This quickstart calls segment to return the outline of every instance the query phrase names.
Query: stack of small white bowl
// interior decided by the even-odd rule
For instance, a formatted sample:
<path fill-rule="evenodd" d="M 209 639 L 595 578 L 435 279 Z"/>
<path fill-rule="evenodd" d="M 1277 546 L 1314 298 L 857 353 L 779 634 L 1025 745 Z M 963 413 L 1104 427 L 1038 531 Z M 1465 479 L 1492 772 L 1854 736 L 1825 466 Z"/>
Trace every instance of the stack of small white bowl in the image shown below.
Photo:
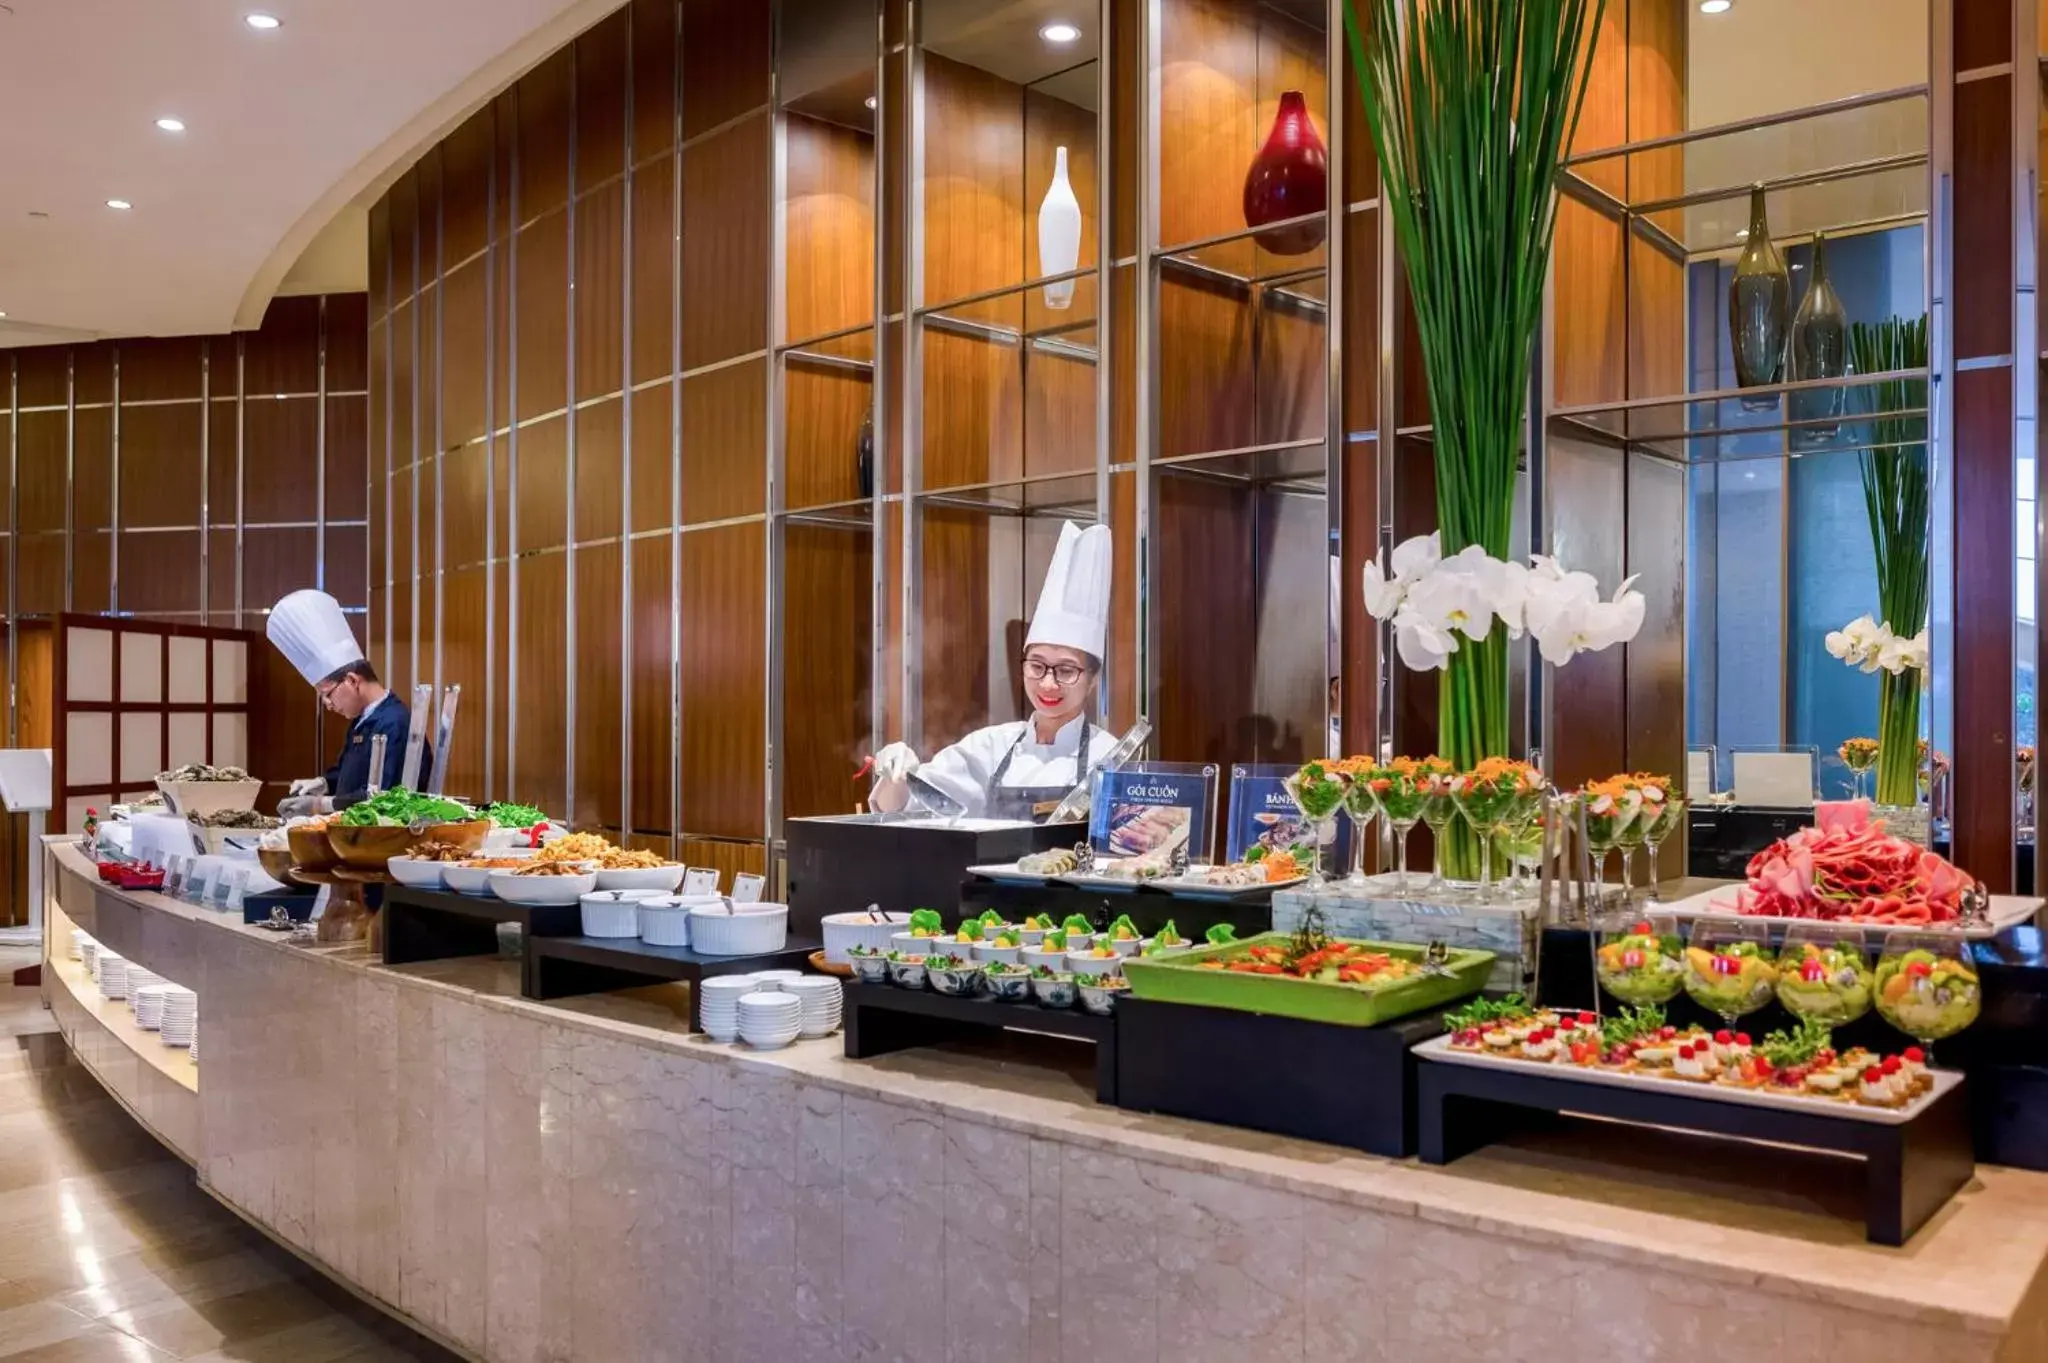
<path fill-rule="evenodd" d="M 84 971 L 93 978 L 97 980 L 97 960 L 100 947 L 96 940 L 87 935 L 80 943 L 80 958 Z"/>
<path fill-rule="evenodd" d="M 164 985 L 160 1031 L 163 1043 L 168 1046 L 181 1047 L 189 1046 L 196 1036 L 197 1026 L 196 992 L 176 985 Z"/>
<path fill-rule="evenodd" d="M 132 991 L 132 999 L 137 1025 L 145 1030 L 161 1030 L 163 1014 L 164 992 L 168 986 L 161 981 Z"/>
<path fill-rule="evenodd" d="M 96 954 L 96 970 L 100 992 L 103 998 L 110 1000 L 125 999 L 127 992 L 127 963 L 124 958 L 103 949 Z"/>
<path fill-rule="evenodd" d="M 808 1039 L 828 1036 L 840 1027 L 843 1008 L 843 989 L 838 979 L 825 975 L 812 974 L 783 982 L 780 988 L 798 998 L 801 1006 L 800 1034 Z"/>
<path fill-rule="evenodd" d="M 86 944 L 92 940 L 83 929 L 73 928 L 70 934 L 69 958 L 75 960 L 82 960 Z"/>
<path fill-rule="evenodd" d="M 788 1045 L 800 1034 L 803 1024 L 803 1001 L 796 995 L 777 988 L 764 988 L 740 996 L 737 1002 L 739 1038 L 755 1049 L 773 1049 Z"/>
<path fill-rule="evenodd" d="M 706 1033 L 716 1041 L 729 1042 L 739 1035 L 739 1018 L 737 1005 L 740 998 L 760 988 L 758 978 L 750 973 L 701 978 L 694 986 L 700 994 L 699 1006 L 700 1020 Z"/>

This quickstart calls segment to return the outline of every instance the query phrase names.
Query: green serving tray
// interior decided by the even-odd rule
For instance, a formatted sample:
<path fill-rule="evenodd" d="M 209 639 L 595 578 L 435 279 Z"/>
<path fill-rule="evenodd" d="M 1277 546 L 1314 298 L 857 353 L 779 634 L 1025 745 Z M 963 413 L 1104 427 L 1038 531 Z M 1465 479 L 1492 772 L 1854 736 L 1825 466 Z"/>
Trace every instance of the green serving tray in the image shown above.
<path fill-rule="evenodd" d="M 1454 948 L 1447 955 L 1448 975 L 1424 975 L 1373 990 L 1361 986 L 1204 968 L 1201 961 L 1238 955 L 1252 945 L 1284 945 L 1292 940 L 1290 933 L 1271 932 L 1228 944 L 1200 948 L 1164 957 L 1132 957 L 1122 964 L 1134 997 L 1168 1002 L 1224 1008 L 1345 1026 L 1370 1026 L 1477 994 L 1485 985 L 1496 957 L 1492 951 Z M 1332 938 L 1333 943 L 1358 946 L 1399 958 L 1421 962 L 1427 949 L 1419 945 Z"/>

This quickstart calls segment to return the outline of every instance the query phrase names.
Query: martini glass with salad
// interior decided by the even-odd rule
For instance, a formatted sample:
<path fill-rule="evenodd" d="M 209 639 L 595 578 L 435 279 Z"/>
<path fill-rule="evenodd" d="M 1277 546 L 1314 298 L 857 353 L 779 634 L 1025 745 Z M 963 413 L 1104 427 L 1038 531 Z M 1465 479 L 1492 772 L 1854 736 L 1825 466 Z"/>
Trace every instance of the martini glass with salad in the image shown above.
<path fill-rule="evenodd" d="M 1312 887 L 1325 881 L 1322 850 L 1333 840 L 1336 819 L 1342 811 L 1352 782 L 1333 762 L 1311 760 L 1285 781 L 1284 787 L 1303 815 L 1314 827 L 1316 857 L 1307 877 Z"/>
<path fill-rule="evenodd" d="M 1453 897 L 1451 887 L 1443 874 L 1444 850 L 1450 829 L 1459 816 L 1452 784 L 1456 778 L 1454 769 L 1448 760 L 1433 755 L 1418 762 L 1418 787 L 1421 797 L 1421 820 L 1432 832 L 1433 853 L 1432 874 L 1420 893 L 1426 899 L 1448 900 Z"/>
<path fill-rule="evenodd" d="M 1677 995 L 1685 983 L 1684 945 L 1674 918 L 1663 913 L 1629 917 L 1603 933 L 1595 954 L 1595 973 L 1600 987 L 1620 1002 L 1633 1007 L 1663 1004 Z"/>
<path fill-rule="evenodd" d="M 1369 779 L 1376 767 L 1367 759 L 1350 758 L 1332 765 L 1348 783 L 1341 806 L 1352 827 L 1351 869 L 1345 883 L 1355 887 L 1365 886 L 1367 879 L 1364 868 L 1367 843 L 1365 834 L 1381 811 L 1374 798 Z"/>
<path fill-rule="evenodd" d="M 1696 1003 L 1720 1016 L 1732 1027 L 1736 1020 L 1765 1006 L 1774 997 L 1778 974 L 1765 924 L 1750 920 L 1703 918 L 1695 920 L 1684 956 L 1683 986 Z"/>
<path fill-rule="evenodd" d="M 1501 836 L 1523 799 L 1541 792 L 1541 778 L 1528 764 L 1494 756 L 1483 759 L 1472 771 L 1453 778 L 1452 791 L 1456 805 L 1479 839 L 1482 855 L 1478 897 L 1482 903 L 1492 899 L 1494 886 L 1493 869 L 1494 841 Z"/>
<path fill-rule="evenodd" d="M 1606 857 L 1619 845 L 1623 834 L 1639 815 L 1641 806 L 1640 794 L 1621 776 L 1590 783 L 1580 792 L 1578 800 L 1587 848 L 1592 854 L 1592 900 L 1597 905 L 1603 900 Z"/>
<path fill-rule="evenodd" d="M 1977 1019 L 1981 1011 L 1981 987 L 1971 956 L 1969 942 L 1953 934 L 1902 930 L 1887 934 L 1873 977 L 1876 1010 L 1887 1022 L 1920 1042 L 1932 1064 L 1933 1043 L 1958 1033 Z"/>
<path fill-rule="evenodd" d="M 1392 833 L 1395 855 L 1395 893 L 1405 895 L 1410 890 L 1410 882 L 1406 861 L 1406 841 L 1411 830 L 1422 817 L 1427 799 L 1425 784 L 1427 777 L 1423 761 L 1406 757 L 1397 757 L 1384 766 L 1375 766 L 1366 775 L 1363 783 Z"/>
<path fill-rule="evenodd" d="M 1811 1019 L 1831 1027 L 1843 1025 L 1863 1016 L 1872 1006 L 1873 976 L 1862 946 L 1861 933 L 1822 923 L 1808 922 L 1788 926 L 1778 962 L 1777 997 L 1789 1012 L 1803 1019 Z"/>

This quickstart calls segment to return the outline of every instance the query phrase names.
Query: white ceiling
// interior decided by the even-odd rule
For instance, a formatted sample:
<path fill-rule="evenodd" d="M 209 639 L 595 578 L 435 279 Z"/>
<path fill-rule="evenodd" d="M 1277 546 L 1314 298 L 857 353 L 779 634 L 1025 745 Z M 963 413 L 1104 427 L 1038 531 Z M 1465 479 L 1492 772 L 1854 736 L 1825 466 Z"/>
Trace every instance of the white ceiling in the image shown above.
<path fill-rule="evenodd" d="M 361 216 L 348 211 L 485 99 L 618 5 L 618 0 L 10 0 L 0 0 L 0 312 L 0 347 L 103 336 L 207 334 L 254 326 L 296 265 L 293 292 L 343 277 L 356 256 Z M 254 8 L 278 15 L 283 26 L 266 34 L 247 27 L 243 16 Z M 153 122 L 164 115 L 183 119 L 187 132 L 166 135 Z M 127 213 L 105 207 L 109 197 L 132 202 Z"/>

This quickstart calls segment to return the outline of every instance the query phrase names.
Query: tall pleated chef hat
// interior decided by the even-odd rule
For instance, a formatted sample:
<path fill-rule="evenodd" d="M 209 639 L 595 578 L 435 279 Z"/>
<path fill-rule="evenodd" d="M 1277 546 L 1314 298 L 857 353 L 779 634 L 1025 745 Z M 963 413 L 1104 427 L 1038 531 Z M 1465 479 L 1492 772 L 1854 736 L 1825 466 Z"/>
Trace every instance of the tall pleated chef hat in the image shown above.
<path fill-rule="evenodd" d="M 363 658 L 363 650 L 350 630 L 341 607 L 333 597 L 317 590 L 303 589 L 288 594 L 274 605 L 266 623 L 266 635 L 309 684 L 317 684 L 336 672 Z"/>
<path fill-rule="evenodd" d="M 1112 540 L 1110 528 L 1099 524 L 1084 530 L 1070 521 L 1063 524 L 1028 633 L 1025 645 L 1047 644 L 1076 648 L 1100 660 L 1103 656 L 1109 620 L 1112 572 Z"/>

